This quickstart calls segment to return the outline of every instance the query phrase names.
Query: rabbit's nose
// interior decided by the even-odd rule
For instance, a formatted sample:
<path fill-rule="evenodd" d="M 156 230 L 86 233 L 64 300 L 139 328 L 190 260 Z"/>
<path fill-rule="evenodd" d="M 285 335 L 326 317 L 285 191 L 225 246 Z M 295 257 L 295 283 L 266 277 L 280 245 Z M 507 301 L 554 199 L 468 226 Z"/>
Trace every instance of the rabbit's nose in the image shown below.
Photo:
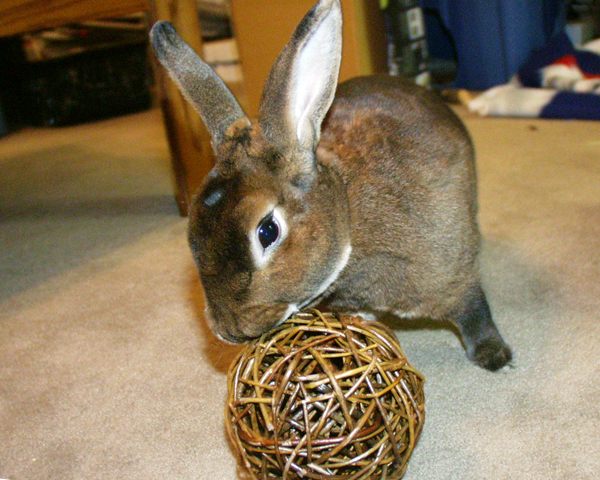
<path fill-rule="evenodd" d="M 253 337 L 246 335 L 240 331 L 235 328 L 231 329 L 224 325 L 218 325 L 213 329 L 213 333 L 222 341 L 229 344 L 239 344 L 247 342 L 253 338 Z"/>
<path fill-rule="evenodd" d="M 215 336 L 222 341 L 229 344 L 239 344 L 250 340 L 250 338 L 237 330 L 239 329 L 229 327 L 227 322 L 223 320 L 222 315 L 215 316 L 212 310 L 208 306 L 204 313 L 204 317 L 209 327 Z"/>

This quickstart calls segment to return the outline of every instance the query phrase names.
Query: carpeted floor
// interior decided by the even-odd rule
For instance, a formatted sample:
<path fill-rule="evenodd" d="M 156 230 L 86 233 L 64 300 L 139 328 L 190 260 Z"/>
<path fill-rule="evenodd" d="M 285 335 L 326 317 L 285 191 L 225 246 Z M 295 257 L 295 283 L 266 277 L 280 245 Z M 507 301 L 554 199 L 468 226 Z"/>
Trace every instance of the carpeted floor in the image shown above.
<path fill-rule="evenodd" d="M 179 218 L 173 197 L 166 144 L 157 110 L 93 124 L 53 130 L 26 130 L 0 139 L 0 478 L 13 480 L 124 479 L 230 480 L 241 478 L 223 430 L 225 372 L 237 348 L 222 345 L 208 332 L 202 320 L 200 288 L 185 240 L 186 220 Z M 600 131 L 599 123 L 480 118 L 461 112 L 479 150 L 480 220 L 484 238 L 482 266 L 485 285 L 497 324 L 515 352 L 514 368 L 491 374 L 468 363 L 457 337 L 448 329 L 416 324 L 399 326 L 397 334 L 410 360 L 426 376 L 426 425 L 412 459 L 405 480 L 598 479 L 600 468 Z"/>

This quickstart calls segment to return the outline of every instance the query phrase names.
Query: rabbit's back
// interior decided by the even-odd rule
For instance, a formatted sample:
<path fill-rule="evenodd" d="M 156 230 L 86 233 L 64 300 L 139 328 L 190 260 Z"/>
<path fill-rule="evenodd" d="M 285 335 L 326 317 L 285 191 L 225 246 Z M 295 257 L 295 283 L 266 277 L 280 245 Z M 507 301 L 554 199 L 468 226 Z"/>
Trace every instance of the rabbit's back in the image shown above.
<path fill-rule="evenodd" d="M 476 259 L 479 246 L 479 235 L 476 220 L 476 179 L 472 144 L 464 126 L 452 111 L 434 94 L 403 79 L 386 76 L 358 77 L 341 84 L 323 127 L 321 143 L 317 152 L 319 161 L 338 172 L 346 186 L 350 208 L 353 257 L 337 284 L 333 306 L 393 311 L 413 315 L 439 316 L 452 307 L 452 299 L 460 296 L 477 277 Z"/>
<path fill-rule="evenodd" d="M 384 171 L 390 174 L 389 169 L 405 173 L 408 168 L 423 175 L 423 181 L 437 183 L 447 181 L 457 167 L 468 170 L 463 175 L 473 177 L 472 187 L 475 187 L 473 150 L 470 138 L 462 123 L 450 108 L 435 94 L 405 79 L 383 75 L 357 77 L 339 85 L 334 101 L 323 126 L 321 145 L 334 150 L 345 164 L 342 168 L 360 175 L 364 168 Z"/>

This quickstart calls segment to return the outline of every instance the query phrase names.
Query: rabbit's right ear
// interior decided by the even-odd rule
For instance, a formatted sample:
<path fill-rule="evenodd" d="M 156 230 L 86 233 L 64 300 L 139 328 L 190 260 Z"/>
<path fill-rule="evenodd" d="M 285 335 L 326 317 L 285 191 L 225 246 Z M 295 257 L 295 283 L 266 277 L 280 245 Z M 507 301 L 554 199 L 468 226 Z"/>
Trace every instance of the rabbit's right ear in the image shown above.
<path fill-rule="evenodd" d="M 295 30 L 291 39 L 277 59 L 271 70 L 265 86 L 259 113 L 259 122 L 265 135 L 272 143 L 281 148 L 296 147 L 315 150 L 320 138 L 321 124 L 334 98 L 340 68 L 342 39 L 341 32 L 342 20 L 339 0 L 320 0 L 307 14 Z"/>
<path fill-rule="evenodd" d="M 223 140 L 226 130 L 235 122 L 240 119 L 248 120 L 235 98 L 214 71 L 178 36 L 173 26 L 166 22 L 162 21 L 157 23 L 151 28 L 150 39 L 157 57 L 186 97 L 199 113 L 213 139 L 213 146 L 217 145 Z"/>

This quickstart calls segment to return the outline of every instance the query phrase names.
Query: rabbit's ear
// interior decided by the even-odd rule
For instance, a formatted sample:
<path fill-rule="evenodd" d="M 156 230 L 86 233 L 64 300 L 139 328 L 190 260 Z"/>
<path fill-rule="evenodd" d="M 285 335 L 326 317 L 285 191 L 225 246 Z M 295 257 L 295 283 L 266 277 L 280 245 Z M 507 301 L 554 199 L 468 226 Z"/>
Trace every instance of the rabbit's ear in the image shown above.
<path fill-rule="evenodd" d="M 246 117 L 235 98 L 215 72 L 179 37 L 172 25 L 163 21 L 155 23 L 150 33 L 150 39 L 157 57 L 179 87 L 182 92 L 199 113 L 213 139 L 213 145 L 217 145 L 222 141 L 229 126 L 238 120 Z"/>
<path fill-rule="evenodd" d="M 290 143 L 302 149 L 315 149 L 319 141 L 321 124 L 333 100 L 337 84 L 341 55 L 342 38 L 341 33 L 342 20 L 339 0 L 320 0 L 307 14 L 295 30 L 291 39 L 277 59 L 271 70 L 265 86 L 259 113 L 259 122 L 263 131 L 269 140 L 280 147 L 289 147 Z"/>

